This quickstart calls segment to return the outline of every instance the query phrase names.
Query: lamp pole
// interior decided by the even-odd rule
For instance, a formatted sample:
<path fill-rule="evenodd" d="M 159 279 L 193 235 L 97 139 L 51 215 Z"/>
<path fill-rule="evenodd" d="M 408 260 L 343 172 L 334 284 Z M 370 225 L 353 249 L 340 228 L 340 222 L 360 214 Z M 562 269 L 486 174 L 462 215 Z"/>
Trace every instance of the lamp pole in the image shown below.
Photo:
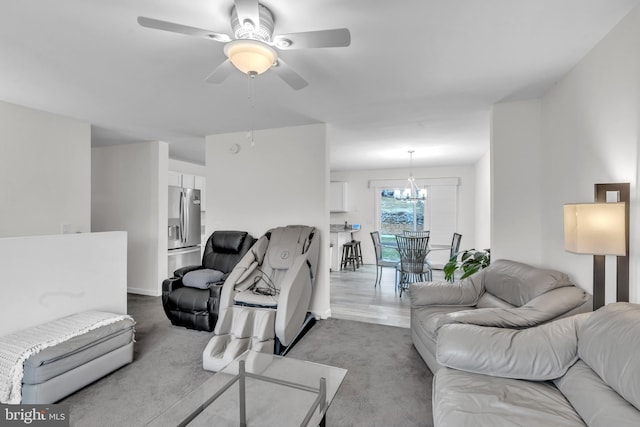
<path fill-rule="evenodd" d="M 607 193 L 617 193 L 617 202 L 625 202 L 625 239 L 626 255 L 622 256 L 618 255 L 616 261 L 617 266 L 616 270 L 616 301 L 623 302 L 629 302 L 629 245 L 630 187 L 630 183 L 615 183 L 611 184 L 594 184 L 594 198 L 597 203 L 607 203 Z M 605 305 L 605 255 L 594 255 L 593 262 L 593 309 L 595 310 Z"/>

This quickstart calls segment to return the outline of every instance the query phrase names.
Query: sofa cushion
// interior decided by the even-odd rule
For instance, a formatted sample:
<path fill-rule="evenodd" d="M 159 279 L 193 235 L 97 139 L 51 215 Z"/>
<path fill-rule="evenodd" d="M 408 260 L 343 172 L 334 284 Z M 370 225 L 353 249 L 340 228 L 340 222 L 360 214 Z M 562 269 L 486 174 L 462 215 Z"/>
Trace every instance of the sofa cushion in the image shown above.
<path fill-rule="evenodd" d="M 558 271 L 538 268 L 517 262 L 506 260 L 497 260 L 479 273 L 484 273 L 484 289 L 488 292 L 512 305 L 519 307 L 525 304 L 535 297 L 554 289 L 567 286 L 574 286 L 567 275 Z"/>
<path fill-rule="evenodd" d="M 614 303 L 603 307 L 594 312 L 584 326 L 579 330 L 578 353 L 580 358 L 607 384 L 626 400 L 640 410 L 640 358 L 636 352 L 640 347 L 640 305 L 625 303 Z"/>
<path fill-rule="evenodd" d="M 535 382 L 489 376 L 444 368 L 438 371 L 434 378 L 433 393 L 433 409 L 434 423 L 435 427 L 486 426 L 498 427 L 507 426 L 586 426 L 567 400 L 553 384 L 546 382 Z"/>
<path fill-rule="evenodd" d="M 563 375 L 577 361 L 577 330 L 580 323 L 585 321 L 589 314 L 582 314 L 531 328 L 518 330 L 512 329 L 459 324 L 444 325 L 438 333 L 436 356 L 438 363 L 451 368 L 488 375 L 519 379 L 542 381 L 555 379 Z"/>
<path fill-rule="evenodd" d="M 578 360 L 567 372 L 564 376 L 553 381 L 554 383 L 565 396 L 586 423 L 591 427 L 625 427 L 640 426 L 640 412 L 632 405 L 624 399 L 606 384 L 602 380 L 594 371 L 581 360 Z"/>

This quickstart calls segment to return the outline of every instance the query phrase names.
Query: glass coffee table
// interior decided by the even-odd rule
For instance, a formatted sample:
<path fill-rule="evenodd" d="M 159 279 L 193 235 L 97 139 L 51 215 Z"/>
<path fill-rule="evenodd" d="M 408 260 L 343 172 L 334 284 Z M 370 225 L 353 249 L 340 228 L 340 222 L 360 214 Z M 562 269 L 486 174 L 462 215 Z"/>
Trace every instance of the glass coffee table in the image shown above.
<path fill-rule="evenodd" d="M 155 418 L 147 425 L 152 427 L 181 426 L 246 426 L 250 427 L 267 426 L 323 426 L 326 412 L 346 375 L 347 370 L 320 364 L 248 350 L 210 378 Z"/>

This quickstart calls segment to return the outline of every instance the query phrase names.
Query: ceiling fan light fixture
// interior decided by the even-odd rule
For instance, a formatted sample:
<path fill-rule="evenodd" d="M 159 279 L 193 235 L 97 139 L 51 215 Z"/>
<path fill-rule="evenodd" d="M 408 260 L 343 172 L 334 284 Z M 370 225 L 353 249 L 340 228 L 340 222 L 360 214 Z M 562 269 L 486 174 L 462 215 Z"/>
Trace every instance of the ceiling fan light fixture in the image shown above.
<path fill-rule="evenodd" d="M 277 53 L 273 48 L 265 43 L 256 40 L 246 39 L 240 39 L 229 42 L 225 45 L 224 50 L 225 55 L 229 58 L 229 60 L 237 69 L 246 74 L 262 74 L 274 65 L 277 59 Z"/>

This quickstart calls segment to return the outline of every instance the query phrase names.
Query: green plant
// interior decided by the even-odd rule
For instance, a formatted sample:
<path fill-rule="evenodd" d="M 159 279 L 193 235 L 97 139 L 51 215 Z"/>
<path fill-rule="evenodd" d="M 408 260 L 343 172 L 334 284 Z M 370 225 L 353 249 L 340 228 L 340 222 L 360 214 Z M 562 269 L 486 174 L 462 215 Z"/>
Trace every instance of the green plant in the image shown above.
<path fill-rule="evenodd" d="M 456 270 L 462 270 L 463 274 L 459 279 L 463 279 L 490 265 L 490 249 L 480 250 L 471 249 L 462 251 L 451 258 L 444 267 L 445 280 L 452 281 Z"/>

